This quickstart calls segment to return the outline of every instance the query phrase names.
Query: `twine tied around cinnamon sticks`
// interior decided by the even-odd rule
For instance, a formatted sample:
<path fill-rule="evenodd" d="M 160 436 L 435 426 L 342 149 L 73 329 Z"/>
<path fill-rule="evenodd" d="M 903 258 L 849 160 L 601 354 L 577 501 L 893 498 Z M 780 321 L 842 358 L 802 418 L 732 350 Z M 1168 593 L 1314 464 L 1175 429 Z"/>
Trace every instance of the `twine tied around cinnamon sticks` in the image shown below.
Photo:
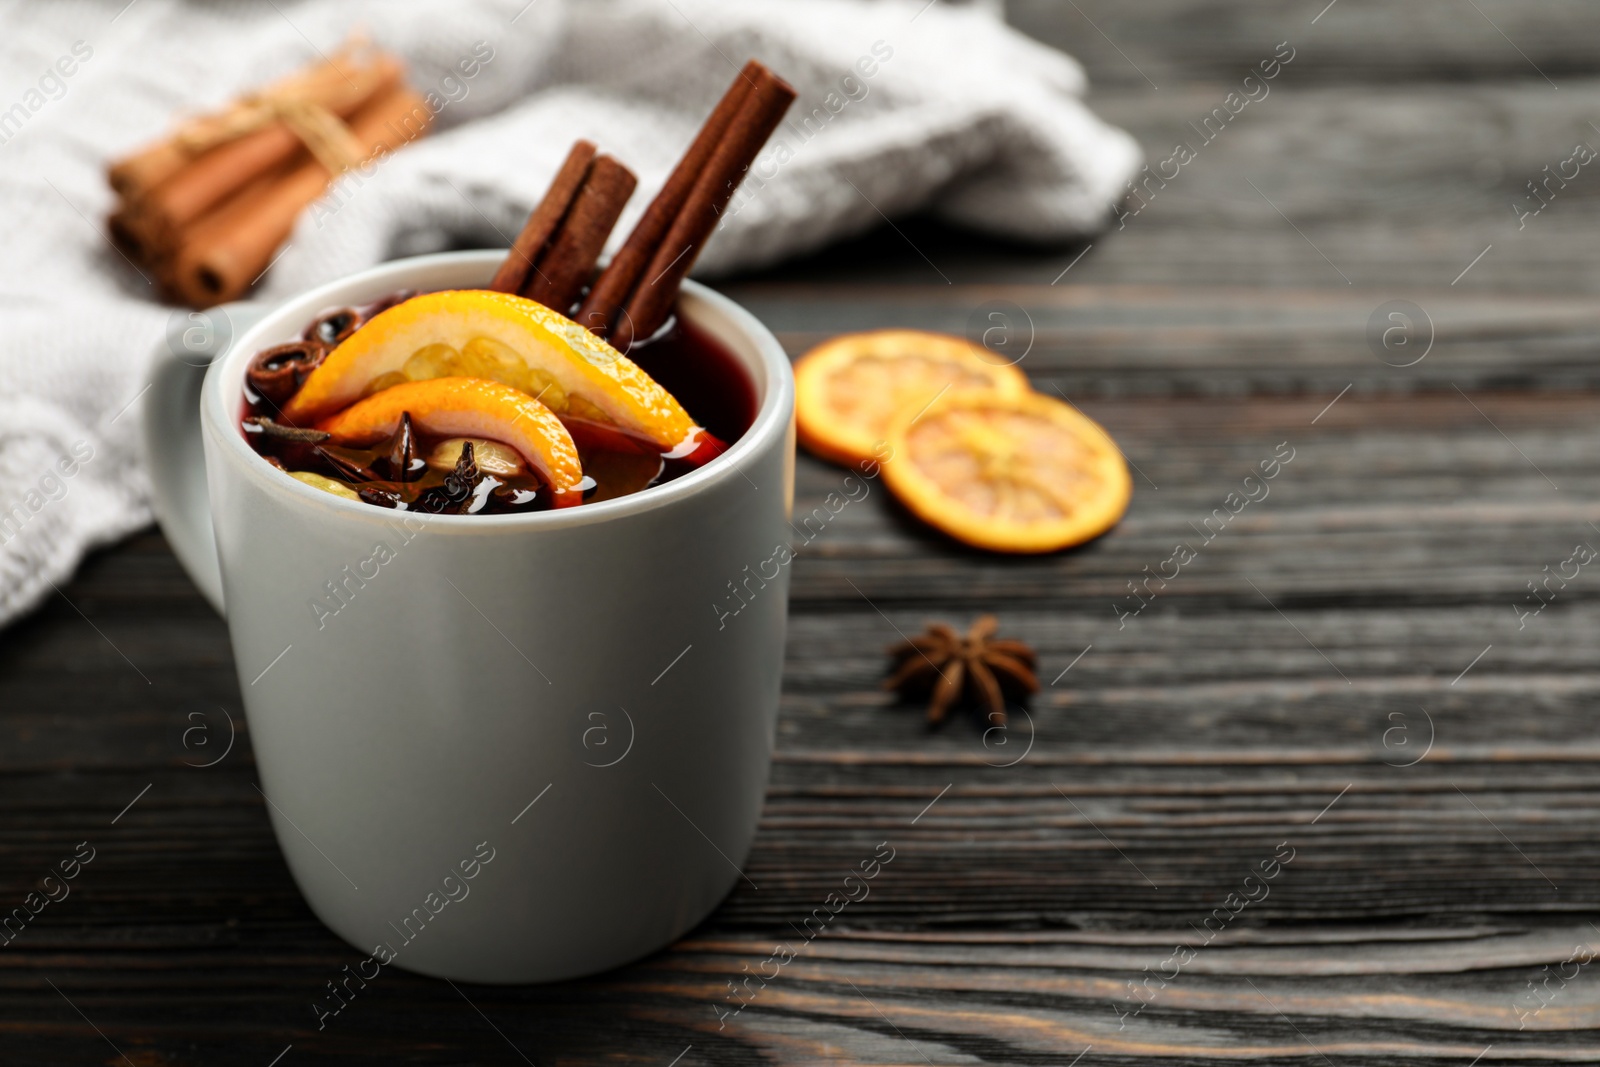
<path fill-rule="evenodd" d="M 267 92 L 243 98 L 222 115 L 202 117 L 187 123 L 173 134 L 173 138 L 192 159 L 210 149 L 245 136 L 277 122 L 282 122 L 332 175 L 336 176 L 364 161 L 363 147 L 350 128 L 338 115 L 313 99 L 307 99 L 294 95 Z"/>
<path fill-rule="evenodd" d="M 122 200 L 109 222 L 118 247 L 153 274 L 164 296 L 198 308 L 240 297 L 266 269 L 289 234 L 300 211 L 323 193 L 334 178 L 425 133 L 433 117 L 422 96 L 405 85 L 402 61 L 355 38 L 329 58 L 235 101 L 221 112 L 188 120 L 162 140 L 108 168 L 108 180 Z"/>

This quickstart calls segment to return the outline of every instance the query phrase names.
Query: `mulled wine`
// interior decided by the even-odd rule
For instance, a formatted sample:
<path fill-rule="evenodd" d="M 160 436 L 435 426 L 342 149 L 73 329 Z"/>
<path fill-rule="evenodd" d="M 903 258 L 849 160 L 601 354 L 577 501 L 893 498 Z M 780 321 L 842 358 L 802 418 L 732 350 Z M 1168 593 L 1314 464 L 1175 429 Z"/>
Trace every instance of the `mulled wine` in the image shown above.
<path fill-rule="evenodd" d="M 710 462 L 749 429 L 754 417 L 754 391 L 730 352 L 674 313 L 679 289 L 749 166 L 796 96 L 792 87 L 753 59 L 729 87 L 631 232 L 602 270 L 598 259 L 638 180 L 626 166 L 585 139 L 575 143 L 485 288 L 390 296 L 369 307 L 333 309 L 310 322 L 299 341 L 260 352 L 249 365 L 241 428 L 256 451 L 290 476 L 324 491 L 377 506 L 434 513 L 501 514 L 576 506 L 644 491 Z"/>
<path fill-rule="evenodd" d="M 308 324 L 299 341 L 260 352 L 249 365 L 240 426 L 251 447 L 270 464 L 315 488 L 377 506 L 430 513 L 502 514 L 538 511 L 560 506 L 548 475 L 511 441 L 495 439 L 492 419 L 481 419 L 478 433 L 451 432 L 406 413 L 380 433 L 340 434 L 292 416 L 296 395 L 333 350 L 354 336 L 383 312 L 400 306 L 417 294 L 399 291 L 369 305 L 328 310 Z M 427 344 L 407 358 L 399 370 L 379 374 L 364 385 L 356 404 L 398 385 L 450 375 L 498 378 L 550 408 L 570 436 L 582 474 L 577 490 L 583 504 L 613 499 L 682 477 L 737 441 L 754 421 L 755 390 L 734 356 L 714 337 L 677 315 L 649 340 L 636 343 L 626 357 L 680 404 L 701 434 L 692 441 L 663 445 L 610 418 L 579 393 L 566 394 L 549 376 L 518 362 L 516 354 L 483 337 L 469 341 L 458 350 L 443 344 Z"/>

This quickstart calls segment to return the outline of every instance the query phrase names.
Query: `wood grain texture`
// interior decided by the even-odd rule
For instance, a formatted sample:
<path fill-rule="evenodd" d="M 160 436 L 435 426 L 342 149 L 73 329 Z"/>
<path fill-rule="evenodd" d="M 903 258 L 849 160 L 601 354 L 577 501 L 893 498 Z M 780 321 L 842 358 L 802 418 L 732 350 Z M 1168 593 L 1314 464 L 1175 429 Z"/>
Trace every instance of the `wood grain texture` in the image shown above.
<path fill-rule="evenodd" d="M 464 988 L 389 972 L 320 1032 L 311 1007 L 329 976 L 358 957 L 311 916 L 283 865 L 262 807 L 225 631 L 154 532 L 94 556 L 64 591 L 0 637 L 0 909 L 14 905 L 81 840 L 97 851 L 71 890 L 0 951 L 0 1062 L 286 1066 L 326 1063 L 929 1064 L 1498 1064 L 1592 1062 L 1600 1055 L 1600 979 L 1583 959 L 1600 950 L 1599 575 L 1586 569 L 1533 616 L 1527 587 L 1582 543 L 1600 544 L 1597 179 L 1588 168 L 1521 229 L 1509 206 L 1541 168 L 1600 138 L 1594 6 L 1573 0 L 1257 5 L 1231 0 L 1012 0 L 1016 23 L 1084 59 L 1095 86 L 1090 102 L 1161 159 L 1281 39 L 1299 50 L 1279 78 L 1122 228 L 1066 248 L 1000 245 L 915 218 L 725 288 L 772 326 L 793 355 L 839 331 L 901 325 L 1000 338 L 1039 388 L 1064 395 L 1111 429 L 1136 471 L 1133 507 L 1118 529 L 1089 547 L 1033 560 L 965 551 L 914 523 L 878 485 L 834 516 L 803 526 L 847 474 L 806 456 L 797 465 L 798 549 L 776 761 L 749 877 L 699 930 L 649 960 L 582 982 L 514 989 Z M 1045 690 L 1000 733 L 960 715 L 937 731 L 881 690 L 883 646 L 934 618 L 964 622 L 986 610 L 1039 650 Z M 1411 367 L 1380 362 L 1368 326 L 1395 299 L 1420 306 L 1433 347 Z M 869 891 L 816 930 L 816 908 L 881 841 L 896 851 Z M 1263 498 L 1219 519 L 1229 493 L 1282 443 L 1295 450 Z M 1135 614 L 1129 590 L 1182 542 L 1198 554 Z"/>
<path fill-rule="evenodd" d="M 1151 0 L 1134 6 L 1113 0 L 1007 0 L 1009 20 L 1027 33 L 1074 54 L 1085 66 L 1093 83 L 1166 92 L 1186 84 L 1218 82 L 1241 76 L 1283 39 L 1308 52 L 1308 77 L 1321 84 L 1380 83 L 1407 90 L 1427 84 L 1473 85 L 1491 80 L 1535 85 L 1554 93 L 1545 75 L 1565 92 L 1568 79 L 1595 73 L 1594 55 L 1582 44 L 1600 30 L 1600 12 L 1582 0 L 1552 0 L 1534 5 L 1508 0 L 1475 0 L 1471 6 L 1443 0 L 1397 5 L 1377 0 L 1312 0 L 1281 5 L 1244 3 L 1233 0 Z"/>

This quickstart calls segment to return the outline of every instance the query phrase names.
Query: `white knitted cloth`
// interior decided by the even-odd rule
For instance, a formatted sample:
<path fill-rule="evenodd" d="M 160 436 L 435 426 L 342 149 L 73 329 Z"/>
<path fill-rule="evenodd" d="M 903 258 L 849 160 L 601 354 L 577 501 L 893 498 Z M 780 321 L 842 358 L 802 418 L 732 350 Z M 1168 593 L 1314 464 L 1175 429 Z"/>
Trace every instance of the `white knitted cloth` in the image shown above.
<path fill-rule="evenodd" d="M 435 0 L 225 2 L 57 0 L 49 5 L 0 1 L 0 73 L 0 202 L 8 222 L 0 275 L 0 624 L 29 608 L 67 578 L 85 551 L 149 522 L 138 425 L 148 356 L 183 319 L 152 300 L 150 284 L 106 241 L 104 163 L 162 134 L 179 113 L 203 110 L 331 51 L 356 27 L 410 61 L 413 84 L 434 94 L 438 132 L 363 173 L 352 173 L 306 215 L 258 294 L 271 300 L 401 254 L 508 243 L 576 137 L 593 139 L 636 171 L 641 183 L 613 238 L 623 237 L 741 62 L 758 57 L 801 92 L 699 263 L 702 276 L 775 261 L 919 208 L 999 235 L 1061 240 L 1102 226 L 1140 159 L 1133 139 L 1100 121 L 1081 103 L 1085 80 L 1075 61 L 1015 33 L 981 10 L 898 0 Z"/>

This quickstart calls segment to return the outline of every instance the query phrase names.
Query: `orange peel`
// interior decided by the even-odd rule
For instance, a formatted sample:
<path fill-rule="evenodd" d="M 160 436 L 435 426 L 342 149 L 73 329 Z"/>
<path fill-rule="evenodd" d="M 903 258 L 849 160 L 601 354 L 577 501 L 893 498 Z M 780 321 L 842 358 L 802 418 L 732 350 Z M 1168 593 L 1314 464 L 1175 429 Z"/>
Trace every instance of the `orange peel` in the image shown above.
<path fill-rule="evenodd" d="M 581 504 L 585 480 L 578 451 L 565 426 L 544 404 L 513 387 L 485 379 L 448 377 L 400 384 L 381 391 L 319 422 L 316 428 L 332 435 L 333 442 L 362 448 L 393 433 L 408 412 L 416 429 L 436 436 L 485 438 L 512 446 L 550 487 L 555 508 Z"/>
<path fill-rule="evenodd" d="M 538 303 L 512 294 L 480 290 L 451 290 L 418 295 L 380 313 L 331 351 L 282 409 L 283 418 L 297 425 L 312 425 L 357 402 L 370 392 L 378 396 L 402 379 L 414 382 L 451 377 L 484 378 L 544 399 L 544 407 L 577 423 L 607 427 L 648 442 L 662 452 L 689 451 L 706 435 L 671 394 L 629 359 L 576 323 Z"/>
<path fill-rule="evenodd" d="M 1066 403 L 1031 392 L 1018 395 L 992 390 L 951 390 L 921 411 L 906 408 L 888 425 L 887 440 L 894 452 L 882 469 L 887 486 L 916 516 L 963 542 L 987 550 L 1015 553 L 1048 553 L 1087 541 L 1113 528 L 1125 512 L 1133 489 L 1127 465 L 1114 439 L 1097 423 Z"/>
<path fill-rule="evenodd" d="M 949 389 L 988 388 L 1006 395 L 1023 395 L 1030 390 L 1028 379 L 1020 370 L 981 347 L 957 336 L 909 330 L 883 330 L 842 335 L 811 349 L 795 363 L 797 436 L 804 447 L 825 459 L 850 465 L 872 459 L 875 447 L 886 440 L 887 428 L 901 410 L 920 411 Z"/>

